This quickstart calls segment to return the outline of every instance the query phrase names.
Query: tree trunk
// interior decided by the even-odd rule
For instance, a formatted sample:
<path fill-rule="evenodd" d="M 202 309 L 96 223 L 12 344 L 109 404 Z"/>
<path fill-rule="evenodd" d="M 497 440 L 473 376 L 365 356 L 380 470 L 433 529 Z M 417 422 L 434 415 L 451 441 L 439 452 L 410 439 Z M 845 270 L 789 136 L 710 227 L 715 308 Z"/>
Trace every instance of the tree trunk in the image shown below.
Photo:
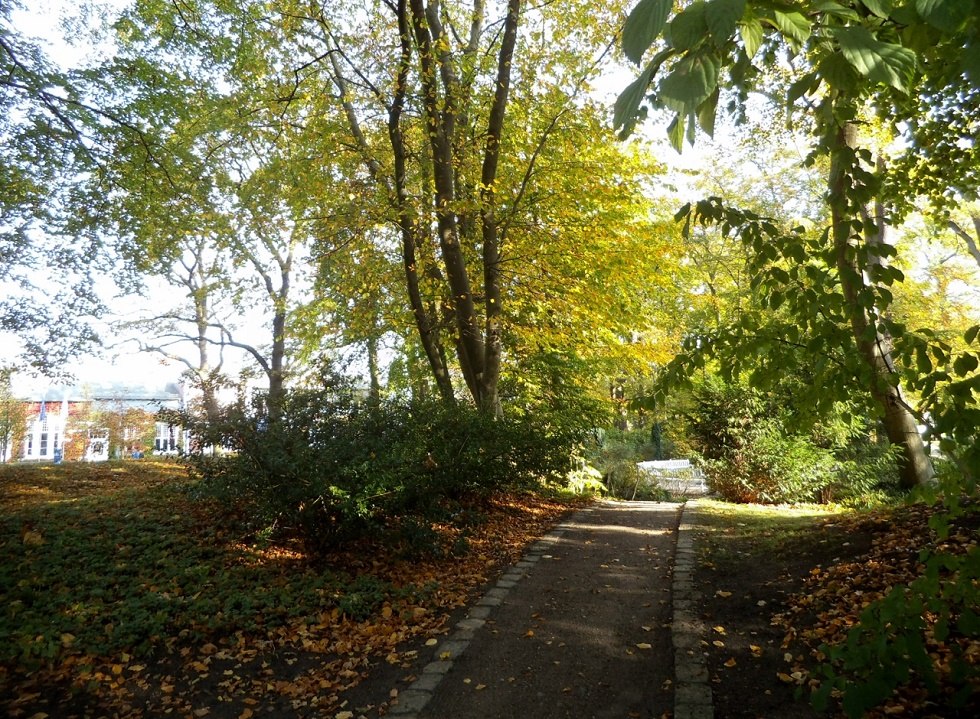
<path fill-rule="evenodd" d="M 377 337 L 372 335 L 367 341 L 367 354 L 370 386 L 368 401 L 369 405 L 376 408 L 380 406 L 381 400 L 381 387 L 379 373 L 379 350 Z"/>
<path fill-rule="evenodd" d="M 497 225 L 494 185 L 497 178 L 501 140 L 510 86 L 510 75 L 520 16 L 520 0 L 509 0 L 503 38 L 499 55 L 494 98 L 488 122 L 483 163 L 481 173 L 480 212 L 482 231 L 485 306 L 484 357 L 482 363 L 482 375 L 477 378 L 481 387 L 476 399 L 482 410 L 498 416 L 502 414 L 497 388 L 499 380 L 502 349 L 501 326 L 501 313 L 502 295 L 500 285 L 500 236 Z"/>
<path fill-rule="evenodd" d="M 406 24 L 410 27 L 418 56 L 420 85 L 432 163 L 432 187 L 438 245 L 451 296 L 449 300 L 455 321 L 457 358 L 461 372 L 475 404 L 481 411 L 501 415 L 501 406 L 498 394 L 501 354 L 501 336 L 500 241 L 495 213 L 494 185 L 498 171 L 501 137 L 509 96 L 511 67 L 517 39 L 521 0 L 508 0 L 494 79 L 494 95 L 485 132 L 479 195 L 480 238 L 476 239 L 472 219 L 467 211 L 458 209 L 459 192 L 469 192 L 470 185 L 460 181 L 459 170 L 462 162 L 463 135 L 471 130 L 468 104 L 471 88 L 465 87 L 454 64 L 456 60 L 447 49 L 446 38 L 436 6 L 420 0 L 409 0 L 407 7 L 399 1 L 399 21 L 404 43 Z M 463 246 L 463 240 L 482 245 L 483 293 L 482 319 L 478 308 Z M 463 56 L 475 54 L 482 29 L 484 8 L 482 2 L 475 2 L 469 40 Z"/>
<path fill-rule="evenodd" d="M 884 411 L 883 423 L 890 442 L 900 447 L 901 455 L 899 465 L 901 484 L 908 489 L 927 483 L 933 476 L 932 466 L 919 433 L 916 420 L 904 399 L 891 359 L 891 339 L 879 325 L 873 303 L 868 298 L 874 296 L 861 268 L 857 263 L 851 224 L 862 210 L 854 205 L 848 195 L 854 180 L 852 169 L 858 161 L 854 152 L 855 127 L 848 122 L 836 130 L 832 139 L 829 196 L 832 213 L 832 232 L 836 263 L 851 327 L 860 355 L 870 371 L 869 391 Z M 883 212 L 876 219 L 876 236 L 868 239 L 871 244 L 882 241 L 884 229 Z M 878 255 L 873 251 L 869 254 L 878 262 Z"/>
<path fill-rule="evenodd" d="M 416 249 L 417 239 L 417 229 L 411 213 L 406 185 L 406 151 L 401 126 L 401 122 L 411 63 L 411 32 L 405 0 L 399 0 L 397 11 L 400 39 L 400 53 L 395 93 L 388 115 L 388 132 L 394 159 L 394 188 L 397 211 L 397 219 L 402 241 L 402 258 L 410 304 L 422 347 L 431 368 L 441 399 L 450 404 L 455 401 L 455 395 L 438 334 L 436 320 L 426 310 L 422 296 L 419 278 L 419 267 Z"/>
<path fill-rule="evenodd" d="M 451 306 L 454 312 L 458 336 L 457 351 L 461 368 L 478 406 L 482 405 L 481 396 L 484 354 L 484 344 L 469 275 L 462 246 L 456 212 L 456 158 L 453 151 L 456 126 L 456 119 L 453 102 L 456 90 L 445 81 L 453 82 L 453 78 L 440 70 L 436 46 L 422 0 L 410 0 L 410 20 L 416 43 L 420 67 L 420 81 L 432 162 L 433 197 L 439 248 L 451 293 Z M 439 78 L 444 79 L 441 93 Z M 440 66 L 446 68 L 446 60 Z"/>
<path fill-rule="evenodd" d="M 273 340 L 270 359 L 268 376 L 269 388 L 267 404 L 269 423 L 275 423 L 281 416 L 282 408 L 285 392 L 285 375 L 284 371 L 286 311 L 282 308 L 277 308 L 273 318 Z"/>
<path fill-rule="evenodd" d="M 977 239 L 972 236 L 951 218 L 948 222 L 948 227 L 959 237 L 966 243 L 969 252 L 976 262 L 980 268 L 980 247 L 978 247 Z M 971 217 L 973 223 L 977 238 L 980 238 L 980 216 L 975 215 Z"/>
<path fill-rule="evenodd" d="M 218 417 L 219 409 L 216 393 L 215 380 L 215 375 L 210 365 L 208 332 L 210 328 L 210 317 L 208 305 L 208 298 L 202 281 L 200 287 L 193 295 L 194 299 L 195 319 L 197 330 L 198 365 L 196 373 L 202 400 L 202 404 L 206 420 L 210 424 L 216 423 Z"/>

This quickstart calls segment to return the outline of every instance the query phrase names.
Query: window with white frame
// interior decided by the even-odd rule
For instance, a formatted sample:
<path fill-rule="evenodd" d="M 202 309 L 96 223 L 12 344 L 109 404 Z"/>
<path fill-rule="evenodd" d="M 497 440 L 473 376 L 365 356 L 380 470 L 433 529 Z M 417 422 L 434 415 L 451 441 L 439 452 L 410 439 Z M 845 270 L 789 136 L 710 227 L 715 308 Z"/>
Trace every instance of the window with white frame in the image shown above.
<path fill-rule="evenodd" d="M 160 452 L 171 452 L 177 450 L 177 428 L 173 425 L 168 424 L 164 422 L 157 422 L 155 426 L 155 433 L 154 450 Z"/>

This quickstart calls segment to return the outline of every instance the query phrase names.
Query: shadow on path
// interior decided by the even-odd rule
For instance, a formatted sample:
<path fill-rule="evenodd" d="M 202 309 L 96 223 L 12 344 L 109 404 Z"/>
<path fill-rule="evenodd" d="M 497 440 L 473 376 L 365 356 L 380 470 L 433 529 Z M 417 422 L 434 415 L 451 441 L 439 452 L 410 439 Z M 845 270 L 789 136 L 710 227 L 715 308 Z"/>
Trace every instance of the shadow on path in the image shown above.
<path fill-rule="evenodd" d="M 657 719 L 673 709 L 673 653 L 671 643 L 671 570 L 681 505 L 649 502 L 603 502 L 576 514 L 531 548 L 524 560 L 510 570 L 470 611 L 451 636 L 437 647 L 434 660 L 390 708 L 389 715 L 430 719 L 510 719 L 514 717 L 596 719 Z"/>

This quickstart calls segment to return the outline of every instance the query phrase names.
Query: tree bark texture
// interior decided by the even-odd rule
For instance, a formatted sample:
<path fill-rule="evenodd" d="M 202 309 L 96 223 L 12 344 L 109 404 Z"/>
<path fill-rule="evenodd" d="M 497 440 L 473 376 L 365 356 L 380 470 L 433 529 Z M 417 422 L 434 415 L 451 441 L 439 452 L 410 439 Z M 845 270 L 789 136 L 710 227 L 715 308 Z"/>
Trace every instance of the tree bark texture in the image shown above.
<path fill-rule="evenodd" d="M 400 54 L 393 100 L 389 108 L 388 131 L 394 159 L 394 190 L 398 225 L 402 242 L 402 258 L 409 300 L 419 337 L 441 398 L 448 403 L 454 402 L 455 396 L 451 379 L 441 346 L 437 320 L 426 309 L 420 286 L 417 247 L 419 231 L 413 218 L 409 204 L 406 176 L 407 153 L 401 126 L 412 56 L 412 39 L 406 4 L 408 0 L 398 0 L 398 26 L 400 37 Z"/>
<path fill-rule="evenodd" d="M 485 0 L 473 0 L 467 16 L 468 34 L 458 32 L 448 9 L 438 0 L 393 0 L 388 4 L 397 22 L 399 50 L 389 96 L 378 87 L 370 88 L 386 109 L 391 162 L 379 162 L 361 128 L 338 57 L 345 56 L 326 19 L 321 17 L 325 37 L 335 52 L 329 53 L 334 81 L 354 141 L 375 184 L 385 189 L 391 198 L 400 238 L 408 299 L 422 348 L 443 401 L 454 402 L 456 395 L 446 349 L 455 348 L 458 372 L 477 407 L 498 416 L 501 412 L 497 386 L 500 378 L 502 302 L 500 267 L 502 238 L 494 189 L 511 86 L 511 73 L 521 15 L 521 0 L 507 0 L 504 21 L 487 25 Z M 492 82 L 494 90 L 484 127 L 478 127 L 480 113 L 473 100 L 478 81 Z M 405 112 L 409 95 L 419 97 L 425 147 L 412 146 L 419 112 Z M 491 77 L 476 79 L 472 74 L 489 52 L 495 56 L 496 66 Z M 430 250 L 437 257 L 439 268 L 429 263 Z"/>

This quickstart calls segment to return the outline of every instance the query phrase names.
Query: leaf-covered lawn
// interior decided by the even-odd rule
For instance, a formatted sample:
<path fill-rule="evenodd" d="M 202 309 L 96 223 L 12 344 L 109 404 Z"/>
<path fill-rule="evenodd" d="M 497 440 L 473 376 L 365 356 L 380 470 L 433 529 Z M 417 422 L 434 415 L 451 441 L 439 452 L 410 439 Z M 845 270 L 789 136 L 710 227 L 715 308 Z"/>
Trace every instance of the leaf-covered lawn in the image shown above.
<path fill-rule="evenodd" d="M 849 643 L 848 630 L 877 620 L 865 612 L 896 589 L 907 592 L 895 596 L 899 610 L 880 609 L 886 632 L 877 641 L 843 661 L 846 668 L 860 656 L 871 665 L 886 661 L 886 652 L 898 651 L 901 660 L 889 672 L 903 675 L 898 687 L 873 710 L 859 712 L 868 719 L 896 716 L 952 717 L 976 717 L 980 706 L 980 604 L 980 586 L 976 585 L 980 515 L 977 505 L 967 505 L 964 514 L 952 520 L 947 532 L 937 533 L 940 506 L 915 505 L 849 517 L 841 523 L 847 531 L 873 536 L 870 549 L 860 556 L 813 568 L 801 592 L 793 597 L 788 611 L 773 618 L 773 622 L 786 631 L 785 644 L 806 647 L 810 657 L 799 657 L 795 667 L 799 683 L 815 689 L 825 680 L 812 671 L 814 663 L 828 660 L 836 648 Z M 929 596 L 953 590 L 948 615 L 926 600 L 921 609 L 913 609 L 923 596 L 906 590 L 925 581 Z M 934 674 L 935 686 L 928 692 L 926 672 L 911 659 L 921 641 L 922 661 Z M 906 634 L 899 628 L 912 622 L 916 628 Z M 930 563 L 939 569 L 933 577 Z M 927 560 L 928 554 L 942 559 Z"/>
<path fill-rule="evenodd" d="M 332 710 L 338 692 L 360 681 L 372 657 L 399 663 L 400 649 L 409 639 L 441 633 L 447 615 L 501 563 L 518 558 L 524 545 L 567 510 L 562 504 L 529 497 L 500 497 L 473 510 L 484 522 L 467 528 L 467 554 L 443 559 L 410 560 L 372 546 L 351 547 L 346 553 L 312 559 L 296 547 L 252 542 L 231 508 L 200 498 L 181 464 L 145 461 L 114 464 L 13 465 L 0 468 L 0 703 L 10 716 L 152 715 L 169 711 L 200 716 L 245 716 L 267 710 Z"/>
<path fill-rule="evenodd" d="M 919 554 L 925 548 L 949 557 L 976 556 L 980 516 L 975 505 L 953 523 L 947 537 L 940 537 L 932 527 L 941 508 L 916 505 L 864 512 L 836 510 L 813 506 L 777 507 L 702 501 L 699 513 L 699 581 L 703 599 L 701 609 L 709 631 L 705 646 L 718 716 L 799 718 L 820 716 L 808 704 L 809 695 L 827 682 L 818 667 L 847 642 L 847 630 L 862 624 L 862 612 L 895 587 L 909 587 L 927 572 Z M 900 688 L 862 716 L 872 719 L 895 716 L 953 719 L 977 716 L 980 686 L 965 686 L 957 676 L 956 661 L 961 659 L 975 668 L 980 664 L 980 638 L 961 619 L 970 613 L 967 599 L 944 629 L 940 615 L 929 610 L 913 618 L 922 621 L 921 635 L 937 678 L 938 690 L 930 696 L 920 674 L 913 671 Z M 885 646 L 902 641 L 894 627 L 871 659 L 885 661 Z M 960 587 L 977 613 L 978 588 Z M 946 570 L 943 577 L 956 586 L 958 575 Z M 840 702 L 832 701 L 831 708 L 840 716 Z"/>

